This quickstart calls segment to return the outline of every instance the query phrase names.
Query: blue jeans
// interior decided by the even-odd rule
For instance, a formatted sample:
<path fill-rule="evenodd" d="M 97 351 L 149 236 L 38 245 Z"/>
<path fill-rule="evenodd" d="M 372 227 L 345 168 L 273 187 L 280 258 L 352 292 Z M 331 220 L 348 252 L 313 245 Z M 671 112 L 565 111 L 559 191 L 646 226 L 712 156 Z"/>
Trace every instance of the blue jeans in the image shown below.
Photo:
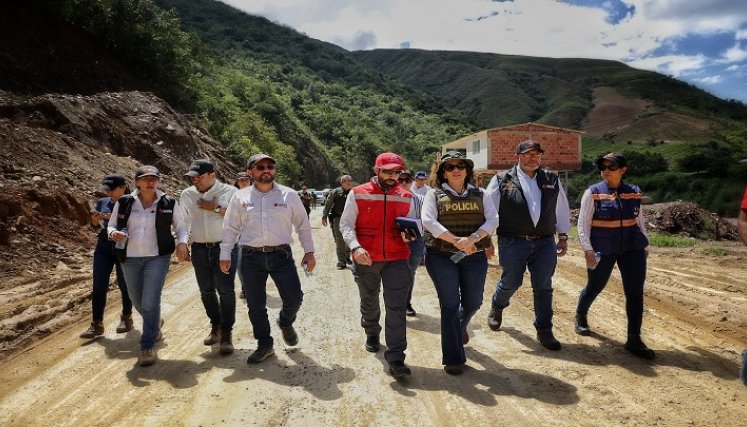
<path fill-rule="evenodd" d="M 462 340 L 462 334 L 466 329 L 471 319 L 480 307 L 482 303 L 488 265 L 486 256 L 484 251 L 478 252 L 462 259 L 459 263 L 455 264 L 448 258 L 454 254 L 428 249 L 426 259 L 426 268 L 435 286 L 439 300 L 441 315 L 441 331 L 442 365 L 457 365 L 466 363 L 466 357 Z"/>
<path fill-rule="evenodd" d="M 224 274 L 220 268 L 220 245 L 209 246 L 195 242 L 191 246 L 191 256 L 197 282 L 200 290 L 202 302 L 212 326 L 219 326 L 222 332 L 231 332 L 235 321 L 236 299 L 234 289 L 234 285 L 237 261 L 237 251 L 235 246 L 231 253 L 231 267 L 228 274 Z"/>
<path fill-rule="evenodd" d="M 647 261 L 644 249 L 621 254 L 603 255 L 594 271 L 587 269 L 588 281 L 586 287 L 581 291 L 576 312 L 585 315 L 596 298 L 606 285 L 616 262 L 621 274 L 623 288 L 626 300 L 626 309 L 628 324 L 628 335 L 640 335 L 643 311 L 643 291 L 646 273 Z"/>
<path fill-rule="evenodd" d="M 411 305 L 415 274 L 423 258 L 425 251 L 424 238 L 420 237 L 413 241 L 407 242 L 410 250 L 410 257 L 408 261 L 412 274 L 411 275 L 411 282 L 409 288 L 407 302 L 408 305 Z"/>
<path fill-rule="evenodd" d="M 273 346 L 273 340 L 266 305 L 267 296 L 266 291 L 266 283 L 269 274 L 275 283 L 282 301 L 282 306 L 279 316 L 279 323 L 281 327 L 293 326 L 297 313 L 301 306 L 303 298 L 300 281 L 291 250 L 282 250 L 264 253 L 242 249 L 241 262 L 239 269 L 248 307 L 249 318 L 252 325 L 254 337 L 258 340 L 258 347 L 268 347 Z"/>
<path fill-rule="evenodd" d="M 371 266 L 353 263 L 353 275 L 359 289 L 360 297 L 361 324 L 367 336 L 379 336 L 381 331 L 379 321 L 381 313 L 379 296 L 383 285 L 383 295 L 385 310 L 385 340 L 387 348 L 383 356 L 388 363 L 404 361 L 407 344 L 406 337 L 406 299 L 410 281 L 411 272 L 406 260 L 384 262 L 374 262 Z"/>
<path fill-rule="evenodd" d="M 120 264 L 117 260 L 113 242 L 99 239 L 95 248 L 93 256 L 93 285 L 91 297 L 92 307 L 92 320 L 97 321 L 103 321 L 103 317 L 105 309 L 108 289 L 112 270 L 116 270 L 116 275 L 117 283 L 121 293 L 122 301 L 122 316 L 132 314 L 132 304 L 127 289 L 126 281 Z"/>
<path fill-rule="evenodd" d="M 522 284 L 524 272 L 528 268 L 530 273 L 534 299 L 535 320 L 534 325 L 537 330 L 551 330 L 553 313 L 552 306 L 552 279 L 557 263 L 557 248 L 553 235 L 536 240 L 528 240 L 512 236 L 498 236 L 498 241 L 499 262 L 502 269 L 501 278 L 497 285 L 492 300 L 493 306 L 500 309 L 506 308 L 509 304 L 509 300 Z"/>
<path fill-rule="evenodd" d="M 134 307 L 141 315 L 143 319 L 143 329 L 140 342 L 141 349 L 149 349 L 153 348 L 160 326 L 161 294 L 168 271 L 171 255 L 127 258 L 122 264 L 123 271 L 126 279 L 129 294 Z"/>

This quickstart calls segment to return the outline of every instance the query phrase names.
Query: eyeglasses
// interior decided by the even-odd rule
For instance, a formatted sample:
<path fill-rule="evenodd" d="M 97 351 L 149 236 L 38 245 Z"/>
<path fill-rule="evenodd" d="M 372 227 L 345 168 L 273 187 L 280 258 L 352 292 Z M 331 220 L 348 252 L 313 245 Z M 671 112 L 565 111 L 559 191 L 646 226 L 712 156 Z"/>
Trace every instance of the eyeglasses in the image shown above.
<path fill-rule="evenodd" d="M 616 171 L 620 169 L 620 166 L 616 164 L 612 164 L 614 165 L 599 165 L 598 167 L 599 171 L 603 171 L 607 170 L 612 171 Z"/>
<path fill-rule="evenodd" d="M 412 179 L 410 178 L 402 178 L 402 177 L 397 180 L 401 183 L 411 183 L 412 181 Z"/>
<path fill-rule="evenodd" d="M 395 170 L 379 169 L 380 171 L 380 173 L 388 175 L 396 175 L 398 176 L 402 174 L 404 172 L 401 170 Z"/>
<path fill-rule="evenodd" d="M 275 170 L 275 165 L 273 164 L 269 164 L 267 165 L 255 165 L 254 168 L 255 168 L 259 171 L 263 171 L 266 170 L 270 171 Z"/>
<path fill-rule="evenodd" d="M 464 170 L 467 168 L 467 164 L 463 162 L 459 162 L 461 163 L 453 164 L 446 164 L 443 169 L 447 172 L 451 172 L 455 169 Z"/>
<path fill-rule="evenodd" d="M 525 153 L 522 153 L 521 155 L 526 158 L 538 158 L 542 157 L 542 153 L 534 153 L 529 152 Z"/>

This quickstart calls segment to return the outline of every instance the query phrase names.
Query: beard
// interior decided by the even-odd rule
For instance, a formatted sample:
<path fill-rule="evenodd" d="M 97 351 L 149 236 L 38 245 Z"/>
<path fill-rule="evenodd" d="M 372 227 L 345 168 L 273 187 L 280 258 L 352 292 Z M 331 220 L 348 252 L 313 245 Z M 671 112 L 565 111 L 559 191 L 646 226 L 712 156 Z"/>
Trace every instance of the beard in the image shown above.
<path fill-rule="evenodd" d="M 270 183 L 274 181 L 274 177 L 273 175 L 266 172 L 265 172 L 255 179 L 255 182 L 264 183 L 262 184 L 269 183 Z"/>

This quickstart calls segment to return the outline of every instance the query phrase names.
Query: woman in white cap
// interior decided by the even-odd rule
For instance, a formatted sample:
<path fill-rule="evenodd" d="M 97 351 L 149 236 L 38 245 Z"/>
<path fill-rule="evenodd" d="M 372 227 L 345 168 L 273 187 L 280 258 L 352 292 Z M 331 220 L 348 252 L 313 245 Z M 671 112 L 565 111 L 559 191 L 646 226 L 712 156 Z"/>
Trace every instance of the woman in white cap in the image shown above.
<path fill-rule="evenodd" d="M 172 255 L 175 250 L 179 260 L 189 259 L 189 253 L 187 248 L 188 230 L 183 217 L 182 209 L 177 206 L 176 201 L 158 188 L 161 173 L 153 166 L 142 166 L 135 171 L 135 185 L 137 189 L 133 194 L 121 197 L 114 206 L 108 226 L 109 238 L 117 242 L 117 254 L 121 261 L 132 303 L 143 318 L 143 329 L 140 342 L 140 354 L 138 360 L 140 366 L 152 365 L 157 360 L 153 347 L 162 337 L 160 330 L 162 322 L 160 315 L 161 294 Z M 178 243 L 175 245 L 172 229 L 176 232 Z"/>
<path fill-rule="evenodd" d="M 103 318 L 111 272 L 115 269 L 117 282 L 121 293 L 122 307 L 120 322 L 116 329 L 116 333 L 123 333 L 132 329 L 132 304 L 130 300 L 123 272 L 115 253 L 114 242 L 108 238 L 107 224 L 114 206 L 121 196 L 130 193 L 125 177 L 115 174 L 109 174 L 102 180 L 100 190 L 108 196 L 98 199 L 91 213 L 91 223 L 100 227 L 93 256 L 93 285 L 91 297 L 92 311 L 92 321 L 89 329 L 81 334 L 81 338 L 90 339 L 104 334 Z"/>

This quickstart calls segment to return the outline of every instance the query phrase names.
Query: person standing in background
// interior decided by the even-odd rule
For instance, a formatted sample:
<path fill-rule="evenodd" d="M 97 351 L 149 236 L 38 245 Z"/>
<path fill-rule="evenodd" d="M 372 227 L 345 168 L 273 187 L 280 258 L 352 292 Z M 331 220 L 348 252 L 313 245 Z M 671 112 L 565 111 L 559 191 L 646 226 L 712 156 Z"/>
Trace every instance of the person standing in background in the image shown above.
<path fill-rule="evenodd" d="M 346 244 L 340 231 L 340 218 L 342 214 L 348 194 L 353 185 L 353 181 L 351 175 L 343 175 L 340 179 L 341 186 L 331 190 L 326 199 L 322 215 L 322 225 L 326 227 L 329 221 L 336 247 L 337 261 L 337 269 L 342 270 L 352 263 L 350 256 L 350 250 Z"/>
<path fill-rule="evenodd" d="M 408 244 L 410 251 L 410 256 L 408 262 L 411 269 L 411 280 L 409 288 L 406 310 L 406 315 L 412 317 L 418 315 L 412 305 L 412 298 L 417 268 L 421 265 L 425 253 L 424 236 L 409 241 Z M 424 198 L 420 194 L 413 192 L 414 217 L 421 218 L 421 210 Z M 404 171 L 398 179 L 400 186 L 407 188 L 411 186 L 412 182 L 412 177 L 410 171 Z"/>
<path fill-rule="evenodd" d="M 238 172 L 234 186 L 239 189 L 243 189 L 248 187 L 252 185 L 252 178 L 245 172 Z M 238 275 L 241 285 L 239 297 L 241 299 L 245 299 L 245 298 L 243 277 L 239 274 Z M 237 265 L 236 269 L 238 272 L 238 266 L 241 262 L 241 250 L 237 250 Z"/>
<path fill-rule="evenodd" d="M 116 256 L 114 242 L 109 239 L 107 231 L 107 224 L 110 218 L 113 207 L 120 197 L 130 192 L 124 177 L 116 174 L 106 175 L 101 183 L 100 190 L 107 194 L 107 197 L 99 198 L 91 214 L 91 223 L 100 228 L 93 256 L 93 287 L 91 296 L 92 312 L 92 321 L 89 329 L 81 334 L 81 338 L 90 339 L 104 334 L 103 318 L 105 309 L 110 277 L 113 268 L 116 272 L 116 280 L 121 293 L 122 305 L 122 311 L 119 324 L 116 329 L 116 333 L 123 333 L 131 330 L 133 325 L 132 314 L 132 307 L 121 265 Z"/>
<path fill-rule="evenodd" d="M 300 193 L 299 191 L 299 196 L 303 205 L 304 209 L 306 210 L 307 216 L 310 216 L 310 212 L 312 208 L 312 205 L 315 201 L 315 195 L 309 192 L 306 186 L 302 186 Z"/>
<path fill-rule="evenodd" d="M 424 171 L 419 171 L 415 173 L 414 179 L 414 183 L 409 186 L 410 191 L 414 194 L 418 194 L 423 197 L 431 187 L 426 184 L 428 178 L 428 174 Z"/>
<path fill-rule="evenodd" d="M 488 325 L 491 330 L 498 331 L 502 323 L 502 314 L 512 296 L 521 286 L 525 270 L 529 268 L 534 300 L 535 320 L 534 324 L 539 342 L 548 350 L 561 350 L 561 344 L 554 336 L 552 329 L 553 310 L 552 305 L 552 279 L 557 263 L 557 258 L 565 255 L 570 224 L 570 211 L 567 199 L 558 175 L 540 167 L 543 151 L 538 141 L 526 140 L 517 145 L 516 163 L 514 167 L 493 177 L 487 188 L 499 214 L 499 224 L 497 228 L 499 260 L 502 273 L 492 298 L 492 305 L 488 318 Z M 558 237 L 557 244 L 553 236 L 557 231 Z"/>
<path fill-rule="evenodd" d="M 236 247 L 231 251 L 232 267 L 228 275 L 222 272 L 220 266 L 220 245 L 222 237 L 223 218 L 230 199 L 237 190 L 234 187 L 218 181 L 213 163 L 206 159 L 194 160 L 185 176 L 189 178 L 193 185 L 182 191 L 180 202 L 189 231 L 191 244 L 191 259 L 204 308 L 211 324 L 211 330 L 202 343 L 207 346 L 219 343 L 220 354 L 231 354 L 234 349 L 232 342 L 232 330 L 235 320 L 236 302 L 234 286 L 237 258 Z"/>
<path fill-rule="evenodd" d="M 125 248 L 115 250 L 121 262 L 132 303 L 143 319 L 143 327 L 140 343 L 139 366 L 148 366 L 156 363 L 155 342 L 162 340 L 161 295 L 170 263 L 171 256 L 175 251 L 180 261 L 189 260 L 189 251 L 187 247 L 188 230 L 183 218 L 182 210 L 175 200 L 159 189 L 160 173 L 156 167 L 147 165 L 139 168 L 135 171 L 135 185 L 137 189 L 133 194 L 120 197 L 112 211 L 107 230 L 110 238 Z M 178 243 L 175 244 L 172 230 L 176 232 Z"/>

